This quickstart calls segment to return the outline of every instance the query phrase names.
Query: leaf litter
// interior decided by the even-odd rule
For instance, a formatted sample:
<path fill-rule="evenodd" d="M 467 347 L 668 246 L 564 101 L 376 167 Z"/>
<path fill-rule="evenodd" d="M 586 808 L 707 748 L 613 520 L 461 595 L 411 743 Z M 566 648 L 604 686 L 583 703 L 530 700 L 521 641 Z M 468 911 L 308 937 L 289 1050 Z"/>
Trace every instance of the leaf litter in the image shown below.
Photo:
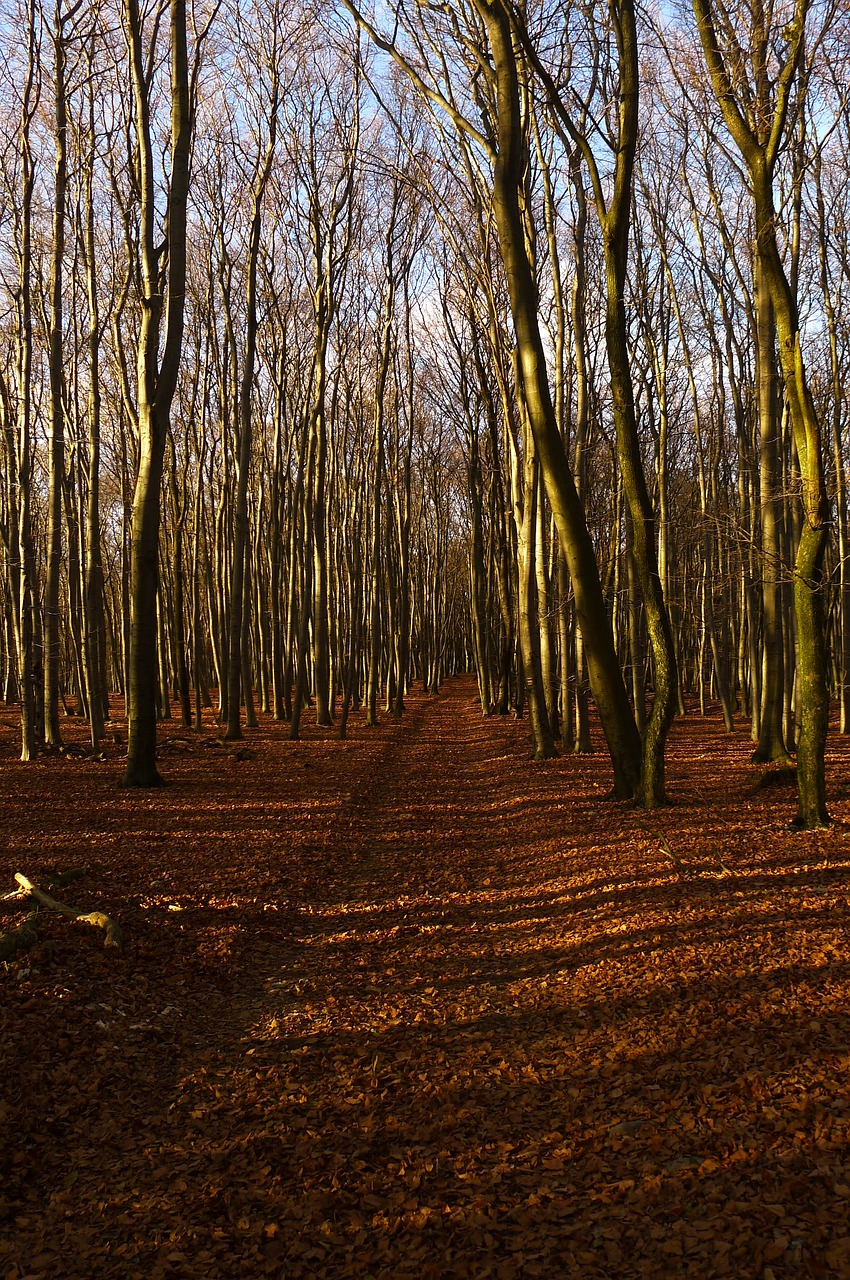
<path fill-rule="evenodd" d="M 850 1277 L 850 1016 L 848 960 L 849 835 L 845 745 L 832 738 L 828 766 L 831 831 L 793 834 L 794 786 L 754 789 L 748 736 L 695 716 L 676 722 L 667 759 L 672 806 L 650 815 L 604 799 L 609 782 L 604 753 L 532 763 L 522 722 L 480 717 L 472 681 L 459 679 L 438 698 L 410 697 L 406 716 L 369 731 L 357 723 L 346 742 L 310 725 L 298 744 L 266 717 L 239 754 L 202 749 L 220 731 L 212 721 L 162 762 L 172 786 L 156 794 L 118 790 L 120 746 L 107 745 L 103 763 L 72 754 L 19 764 L 13 732 L 0 730 L 6 798 L 0 850 L 0 893 L 20 870 L 38 884 L 78 868 L 86 872 L 57 895 L 120 920 L 126 940 L 120 954 L 53 915 L 39 916 L 39 942 L 0 967 L 0 1280 L 267 1276 L 288 1277 L 761 1277 Z M 20 922 L 20 907 L 0 901 L 0 929 Z"/>

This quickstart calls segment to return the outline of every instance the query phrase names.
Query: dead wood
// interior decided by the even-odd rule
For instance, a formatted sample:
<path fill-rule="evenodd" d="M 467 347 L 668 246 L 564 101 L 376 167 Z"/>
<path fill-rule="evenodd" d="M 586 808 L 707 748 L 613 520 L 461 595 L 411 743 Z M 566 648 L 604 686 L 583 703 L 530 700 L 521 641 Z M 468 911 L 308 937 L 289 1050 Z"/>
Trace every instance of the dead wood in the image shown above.
<path fill-rule="evenodd" d="M 21 873 L 15 873 L 15 879 L 22 889 L 26 890 L 39 904 L 76 922 L 89 924 L 103 929 L 106 935 L 105 946 L 120 948 L 123 942 L 123 934 L 120 926 L 107 915 L 99 911 L 85 912 L 81 909 L 59 902 L 33 884 Z"/>
<path fill-rule="evenodd" d="M 27 894 L 20 887 L 15 890 L 0 896 L 0 902 L 5 902 L 15 900 L 26 900 Z"/>
<path fill-rule="evenodd" d="M 37 926 L 37 912 L 31 912 L 23 923 L 14 929 L 0 933 L 0 961 L 8 960 L 16 951 L 32 946 L 38 939 Z"/>
<path fill-rule="evenodd" d="M 170 737 L 162 739 L 157 746 L 157 754 L 179 751 L 191 751 L 196 749 L 196 740 L 184 735 L 175 735 Z"/>

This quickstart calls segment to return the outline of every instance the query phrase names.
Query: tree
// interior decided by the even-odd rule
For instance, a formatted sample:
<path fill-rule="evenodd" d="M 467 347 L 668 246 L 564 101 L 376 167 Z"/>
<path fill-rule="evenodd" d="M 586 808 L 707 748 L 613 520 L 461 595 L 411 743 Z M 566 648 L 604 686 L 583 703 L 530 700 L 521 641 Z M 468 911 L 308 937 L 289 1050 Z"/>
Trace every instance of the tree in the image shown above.
<path fill-rule="evenodd" d="M 611 82 L 603 78 L 603 88 L 609 88 L 617 109 L 605 109 L 601 117 L 613 116 L 603 135 L 615 159 L 606 192 L 593 140 L 575 124 L 554 79 L 541 60 L 523 22 L 517 28 L 532 65 L 545 90 L 547 103 L 565 136 L 565 145 L 578 149 L 589 174 L 602 235 L 606 289 L 605 335 L 619 467 L 629 514 L 628 526 L 631 557 L 641 589 L 654 664 L 655 698 L 643 735 L 638 796 L 644 807 L 652 808 L 665 801 L 664 749 L 677 704 L 678 682 L 675 647 L 658 568 L 654 513 L 642 461 L 629 352 L 625 298 L 629 264 L 629 239 L 635 157 L 639 127 L 639 57 L 635 7 L 632 0 L 616 0 L 608 10 L 617 55 Z M 605 63 L 605 45 L 595 57 Z"/>
<path fill-rule="evenodd" d="M 31 478 L 33 461 L 32 420 L 33 317 L 32 312 L 33 272 L 32 224 L 35 177 L 32 131 L 41 93 L 38 35 L 34 0 L 27 5 L 27 35 L 23 85 L 19 103 L 18 172 L 7 177 L 7 185 L 19 184 L 18 199 L 13 196 L 15 254 L 17 261 L 17 287 L 15 291 L 16 344 L 16 408 L 7 390 L 3 396 L 8 458 L 15 475 L 14 493 L 10 494 L 9 522 L 6 540 L 13 597 L 14 640 L 17 652 L 17 683 L 21 706 L 21 760 L 30 761 L 35 755 L 37 743 L 43 739 L 43 686 L 39 656 L 41 648 L 41 618 L 33 539 Z"/>
<path fill-rule="evenodd" d="M 139 458 L 133 502 L 131 537 L 131 626 L 128 671 L 128 755 L 124 781 L 127 786 L 148 787 L 162 784 L 156 761 L 157 653 L 157 604 L 162 473 L 170 412 L 179 373 L 183 332 L 186 276 L 186 232 L 193 110 L 191 99 L 185 0 L 170 0 L 171 109 L 170 166 L 167 182 L 164 242 L 158 242 L 157 180 L 149 66 L 155 59 L 158 22 L 147 36 L 138 0 L 125 0 L 124 19 L 132 85 L 135 158 L 130 156 L 131 165 L 137 164 L 141 293 L 136 358 L 136 403 L 127 405 L 138 432 Z"/>
<path fill-rule="evenodd" d="M 264 198 L 274 163 L 281 91 L 280 74 L 282 17 L 276 4 L 272 12 L 257 15 L 259 30 L 255 34 L 268 43 L 261 56 L 257 79 L 261 84 L 264 72 L 268 77 L 267 100 L 258 112 L 258 132 L 265 131 L 265 147 L 253 157 L 253 171 L 247 184 L 251 202 L 247 249 L 245 340 L 239 395 L 238 415 L 239 429 L 231 577 L 228 659 L 227 733 L 229 739 L 241 739 L 240 712 L 240 690 L 247 665 L 243 651 L 244 615 L 250 599 L 245 587 L 245 575 L 248 529 L 248 486 L 252 452 L 253 422 L 252 406 L 254 389 L 258 319 L 257 285 Z M 251 692 L 245 689 L 246 700 Z"/>
<path fill-rule="evenodd" d="M 50 423 L 48 532 L 48 548 L 44 614 L 44 673 L 45 737 L 48 747 L 61 744 L 59 721 L 59 667 L 60 621 L 59 597 L 62 535 L 64 463 L 64 401 L 63 292 L 68 172 L 68 144 L 66 42 L 65 24 L 68 16 L 63 12 L 62 0 L 55 0 L 51 37 L 54 64 L 53 101 L 53 123 L 55 152 L 54 173 L 53 240 L 50 272 L 49 339 Z"/>
<path fill-rule="evenodd" d="M 794 568 L 794 585 L 800 677 L 800 732 L 797 746 L 799 804 L 796 825 L 808 829 L 827 825 L 824 761 L 829 712 L 824 595 L 824 561 L 828 537 L 829 505 L 825 482 L 820 421 L 806 371 L 797 299 L 782 260 L 773 185 L 777 162 L 786 139 L 793 92 L 803 56 L 810 0 L 797 0 L 780 11 L 756 7 L 736 12 L 716 0 L 693 0 L 694 12 L 714 94 L 730 134 L 745 163 L 752 196 L 755 221 L 755 251 L 763 307 L 766 293 L 775 318 L 784 388 L 800 470 L 803 522 Z"/>
<path fill-rule="evenodd" d="M 375 42 L 398 62 L 426 101 L 445 113 L 461 134 L 471 139 L 492 166 L 492 209 L 509 292 L 516 343 L 519 390 L 529 422 L 560 541 L 570 569 L 577 617 L 586 643 L 590 681 L 611 755 L 616 795 L 629 797 L 639 792 L 641 775 L 641 744 L 615 652 L 594 551 L 554 410 L 538 313 L 539 293 L 525 214 L 529 118 L 522 108 L 526 75 L 514 13 L 503 0 L 476 2 L 468 15 L 469 34 L 459 34 L 458 43 L 464 51 L 477 50 L 469 89 L 485 123 L 480 129 L 457 106 L 454 86 L 449 81 L 441 87 L 429 83 L 405 56 L 395 38 L 385 38 L 349 0 L 343 0 L 347 8 Z M 456 33 L 448 18 L 444 37 L 453 41 Z"/>

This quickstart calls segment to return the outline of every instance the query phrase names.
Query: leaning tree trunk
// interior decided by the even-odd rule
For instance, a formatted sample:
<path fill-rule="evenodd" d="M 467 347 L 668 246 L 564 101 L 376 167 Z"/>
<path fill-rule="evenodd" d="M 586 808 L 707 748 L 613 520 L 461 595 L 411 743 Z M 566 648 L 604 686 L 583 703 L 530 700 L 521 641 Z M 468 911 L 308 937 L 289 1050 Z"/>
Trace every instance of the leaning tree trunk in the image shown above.
<path fill-rule="evenodd" d="M 546 357 L 539 326 L 537 288 L 529 256 L 521 208 L 525 169 L 524 131 L 520 106 L 517 57 L 508 10 L 500 4 L 482 8 L 493 53 L 498 115 L 498 149 L 494 169 L 493 205 L 502 257 L 506 271 L 525 401 L 550 504 L 573 584 L 577 619 L 585 640 L 590 681 L 612 759 L 615 795 L 631 798 L 640 788 L 641 744 L 616 654 L 602 592 L 597 562 L 555 414 L 546 369 Z"/>
<path fill-rule="evenodd" d="M 654 514 L 642 462 L 628 349 L 628 324 L 625 306 L 633 167 L 638 131 L 638 48 L 633 0 L 625 0 L 616 7 L 616 30 L 619 53 L 619 129 L 617 159 L 613 190 L 607 214 L 597 205 L 602 225 L 606 279 L 606 346 L 611 383 L 618 460 L 630 514 L 634 564 L 643 597 L 646 625 L 654 666 L 654 700 L 643 738 L 641 780 L 638 798 L 645 807 L 652 808 L 665 802 L 664 750 L 678 701 L 678 680 L 675 644 L 658 569 Z"/>
<path fill-rule="evenodd" d="M 130 587 L 131 616 L 127 698 L 128 708 L 128 756 L 124 779 L 125 786 L 161 786 L 162 781 L 156 766 L 157 689 L 158 681 L 158 632 L 157 605 L 159 562 L 160 494 L 163 453 L 158 437 L 159 427 L 151 419 L 150 406 L 139 417 L 140 434 L 144 444 L 135 488 L 130 536 L 131 580 Z"/>

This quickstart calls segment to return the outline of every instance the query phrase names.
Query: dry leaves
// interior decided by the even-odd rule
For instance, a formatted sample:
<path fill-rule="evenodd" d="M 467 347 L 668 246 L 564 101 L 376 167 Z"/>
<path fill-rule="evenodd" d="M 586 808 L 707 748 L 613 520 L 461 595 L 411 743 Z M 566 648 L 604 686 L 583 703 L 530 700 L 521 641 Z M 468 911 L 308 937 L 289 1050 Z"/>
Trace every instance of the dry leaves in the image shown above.
<path fill-rule="evenodd" d="M 848 1009 L 848 830 L 792 835 L 793 787 L 753 792 L 748 740 L 695 717 L 675 725 L 668 768 L 675 807 L 648 816 L 603 799 L 609 783 L 604 755 L 530 763 L 523 724 L 481 719 L 471 681 L 455 681 L 440 699 L 412 698 L 405 720 L 353 731 L 347 743 L 312 727 L 297 745 L 268 720 L 250 736 L 243 761 L 188 740 L 162 762 L 172 787 L 152 795 L 118 790 L 117 746 L 102 763 L 71 756 L 19 765 L 12 731 L 0 728 L 6 802 L 0 886 L 19 868 L 39 883 L 52 871 L 86 867 L 73 902 L 113 914 L 125 928 L 125 952 L 105 953 L 97 933 L 43 923 L 39 945 L 0 969 L 3 1069 L 0 1100 L 0 1280 L 70 1277 L 496 1277 L 850 1277 L 850 1013 Z M 829 773 L 832 812 L 847 817 L 845 747 L 835 738 Z"/>

